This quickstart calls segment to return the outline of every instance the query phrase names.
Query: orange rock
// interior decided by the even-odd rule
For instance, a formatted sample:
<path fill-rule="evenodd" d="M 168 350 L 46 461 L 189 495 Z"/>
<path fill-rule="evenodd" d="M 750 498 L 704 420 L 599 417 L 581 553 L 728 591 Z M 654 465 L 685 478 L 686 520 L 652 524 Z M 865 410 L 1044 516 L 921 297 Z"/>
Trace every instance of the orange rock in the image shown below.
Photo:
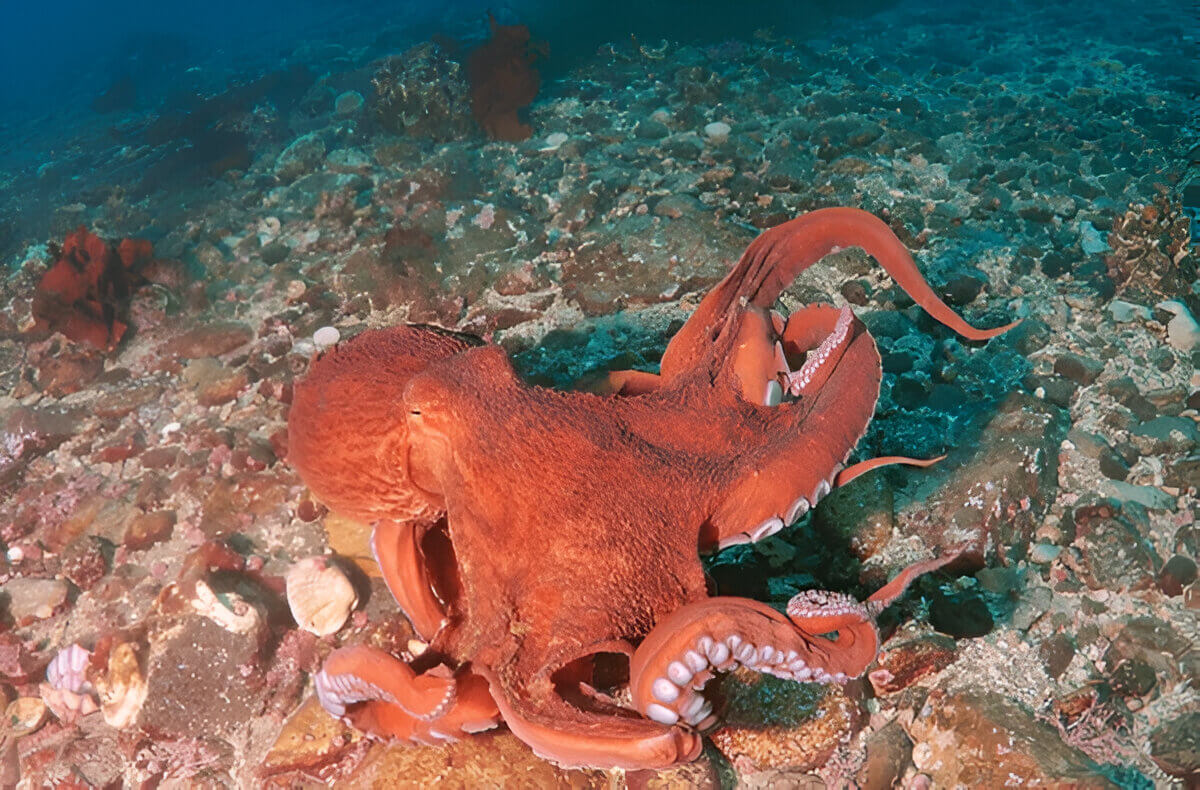
<path fill-rule="evenodd" d="M 727 701 L 723 724 L 710 735 L 712 742 L 742 774 L 772 769 L 788 769 L 788 773 L 809 771 L 823 765 L 842 741 L 852 733 L 862 718 L 858 704 L 848 696 L 845 687 L 833 685 L 800 684 L 742 670 L 724 680 L 720 688 Z"/>
<path fill-rule="evenodd" d="M 335 553 L 352 561 L 365 573 L 370 577 L 381 578 L 382 576 L 370 547 L 371 527 L 367 524 L 330 513 L 325 516 L 324 524 L 330 548 Z"/>
<path fill-rule="evenodd" d="M 346 778 L 346 786 L 361 788 L 421 788 L 436 787 L 448 790 L 487 787 L 572 788 L 580 790 L 608 788 L 610 784 L 606 771 L 563 769 L 533 754 L 528 747 L 507 731 L 480 734 L 447 746 L 431 747 L 410 747 L 379 744 L 373 747 L 360 766 Z"/>
<path fill-rule="evenodd" d="M 1104 787 L 1113 786 L 1099 771 L 1099 766 L 1080 752 L 1063 742 L 1054 728 L 1013 702 L 991 693 L 949 693 L 936 689 L 927 697 L 925 709 L 907 728 L 914 741 L 913 760 L 917 768 L 930 776 L 935 787 Z"/>
<path fill-rule="evenodd" d="M 956 659 L 955 640 L 940 636 L 928 636 L 891 647 L 878 656 L 878 667 L 870 672 L 868 676 L 874 690 L 880 695 L 896 692 L 908 687 L 924 676 L 941 671 Z"/>
<path fill-rule="evenodd" d="M 123 545 L 132 550 L 141 550 L 170 537 L 171 533 L 176 522 L 176 515 L 174 510 L 162 510 L 135 516 L 129 523 L 124 536 Z"/>
<path fill-rule="evenodd" d="M 343 759 L 362 740 L 362 735 L 331 716 L 323 709 L 315 696 L 310 696 L 290 717 L 263 760 L 259 775 L 264 778 L 275 777 L 271 784 L 288 787 L 289 774 L 299 772 L 320 774 Z"/>
<path fill-rule="evenodd" d="M 166 356 L 175 356 L 191 359 L 220 356 L 236 349 L 253 339 L 253 332 L 249 326 L 239 322 L 228 321 L 214 323 L 191 328 L 183 332 L 164 344 L 160 351 Z"/>

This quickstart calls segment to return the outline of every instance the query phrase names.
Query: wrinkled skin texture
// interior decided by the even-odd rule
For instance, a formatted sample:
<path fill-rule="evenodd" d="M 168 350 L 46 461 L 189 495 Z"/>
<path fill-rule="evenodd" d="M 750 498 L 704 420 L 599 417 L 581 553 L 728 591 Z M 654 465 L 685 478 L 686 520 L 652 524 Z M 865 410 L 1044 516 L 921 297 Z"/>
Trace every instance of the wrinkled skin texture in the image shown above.
<path fill-rule="evenodd" d="M 523 384 L 500 348 L 443 331 L 410 326 L 365 333 L 320 358 L 296 390 L 289 422 L 289 459 L 318 497 L 336 512 L 375 523 L 373 545 L 389 587 L 429 649 L 410 664 L 368 646 L 335 651 L 316 680 L 325 708 L 374 735 L 433 744 L 504 722 L 539 754 L 564 765 L 660 769 L 698 756 L 702 731 L 716 720 L 701 691 L 712 674 L 741 665 L 800 681 L 837 682 L 861 675 L 879 651 L 874 616 L 916 577 L 951 558 L 912 565 L 864 604 L 837 593 L 807 592 L 794 597 L 786 614 L 753 600 L 709 595 L 699 553 L 762 538 L 797 520 L 833 487 L 877 466 L 912 459 L 889 458 L 843 467 L 873 414 L 881 377 L 880 358 L 869 333 L 847 308 L 811 305 L 784 319 L 769 308 L 801 270 L 837 247 L 860 246 L 876 258 L 924 310 L 968 338 L 982 340 L 1008 329 L 974 330 L 937 299 L 890 228 L 873 216 L 855 209 L 825 209 L 762 233 L 670 342 L 657 375 L 632 371 L 612 373 L 600 393 L 554 391 Z M 633 710 L 595 689 L 613 668 L 632 690 Z"/>

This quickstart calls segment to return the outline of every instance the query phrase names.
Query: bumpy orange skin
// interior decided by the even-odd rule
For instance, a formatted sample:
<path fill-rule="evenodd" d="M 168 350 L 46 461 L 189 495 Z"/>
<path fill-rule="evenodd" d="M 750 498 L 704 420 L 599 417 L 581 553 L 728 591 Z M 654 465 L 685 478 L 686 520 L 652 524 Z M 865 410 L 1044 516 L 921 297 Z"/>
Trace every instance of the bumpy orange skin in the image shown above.
<path fill-rule="evenodd" d="M 712 639 L 776 646 L 831 680 L 862 673 L 878 651 L 872 614 L 932 564 L 914 566 L 868 608 L 839 598 L 798 605 L 789 618 L 756 601 L 708 596 L 699 552 L 772 534 L 857 471 L 842 468 L 873 414 L 881 377 L 879 353 L 861 321 L 830 307 L 814 306 L 781 320 L 769 307 L 798 273 L 836 247 L 862 246 L 933 316 L 971 339 L 985 339 L 1005 330 L 974 330 L 937 299 L 892 231 L 874 216 L 852 209 L 826 209 L 762 233 L 671 342 L 658 373 L 613 373 L 604 394 L 554 391 L 527 385 L 518 378 L 502 349 L 431 328 L 408 326 L 364 333 L 320 358 L 296 389 L 289 421 L 289 459 L 320 500 L 345 515 L 377 523 L 375 548 L 388 584 L 430 647 L 411 667 L 357 647 L 335 654 L 317 680 L 325 706 L 375 734 L 422 742 L 458 737 L 502 720 L 538 753 L 561 764 L 657 769 L 695 758 L 702 745 L 697 729 L 712 721 L 695 697 L 711 673 L 733 665 Z M 630 661 L 636 712 L 591 691 L 593 666 L 601 653 Z M 690 675 L 674 708 L 653 695 L 654 684 L 696 644 L 709 645 L 712 665 Z M 831 335 L 797 399 L 772 400 L 773 382 L 789 383 L 787 359 L 800 359 Z"/>

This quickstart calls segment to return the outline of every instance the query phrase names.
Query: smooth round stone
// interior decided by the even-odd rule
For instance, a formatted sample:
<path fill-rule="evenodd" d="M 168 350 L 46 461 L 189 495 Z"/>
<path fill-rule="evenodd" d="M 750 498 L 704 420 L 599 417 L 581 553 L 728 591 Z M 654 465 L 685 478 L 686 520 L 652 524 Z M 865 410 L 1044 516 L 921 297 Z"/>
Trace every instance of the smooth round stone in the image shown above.
<path fill-rule="evenodd" d="M 545 139 L 545 145 L 540 149 L 543 151 L 553 151 L 557 149 L 568 140 L 568 134 L 561 132 L 555 132 L 548 135 Z"/>
<path fill-rule="evenodd" d="M 1060 546 L 1047 543 L 1036 543 L 1029 550 L 1029 560 L 1037 564 L 1048 564 L 1054 561 L 1058 557 L 1062 550 Z"/>
<path fill-rule="evenodd" d="M 1109 304 L 1108 309 L 1114 320 L 1118 323 L 1128 323 L 1138 320 L 1149 320 L 1151 317 L 1151 311 L 1147 307 L 1131 303 L 1118 299 L 1114 299 Z"/>

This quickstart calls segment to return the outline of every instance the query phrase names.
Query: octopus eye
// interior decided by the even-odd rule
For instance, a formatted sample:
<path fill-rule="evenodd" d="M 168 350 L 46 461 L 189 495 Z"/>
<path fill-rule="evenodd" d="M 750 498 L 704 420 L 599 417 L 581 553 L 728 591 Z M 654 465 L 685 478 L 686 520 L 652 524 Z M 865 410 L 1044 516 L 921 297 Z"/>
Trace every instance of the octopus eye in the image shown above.
<path fill-rule="evenodd" d="M 413 415 L 420 415 L 421 413 L 422 412 L 418 409 L 411 409 L 409 413 Z"/>

